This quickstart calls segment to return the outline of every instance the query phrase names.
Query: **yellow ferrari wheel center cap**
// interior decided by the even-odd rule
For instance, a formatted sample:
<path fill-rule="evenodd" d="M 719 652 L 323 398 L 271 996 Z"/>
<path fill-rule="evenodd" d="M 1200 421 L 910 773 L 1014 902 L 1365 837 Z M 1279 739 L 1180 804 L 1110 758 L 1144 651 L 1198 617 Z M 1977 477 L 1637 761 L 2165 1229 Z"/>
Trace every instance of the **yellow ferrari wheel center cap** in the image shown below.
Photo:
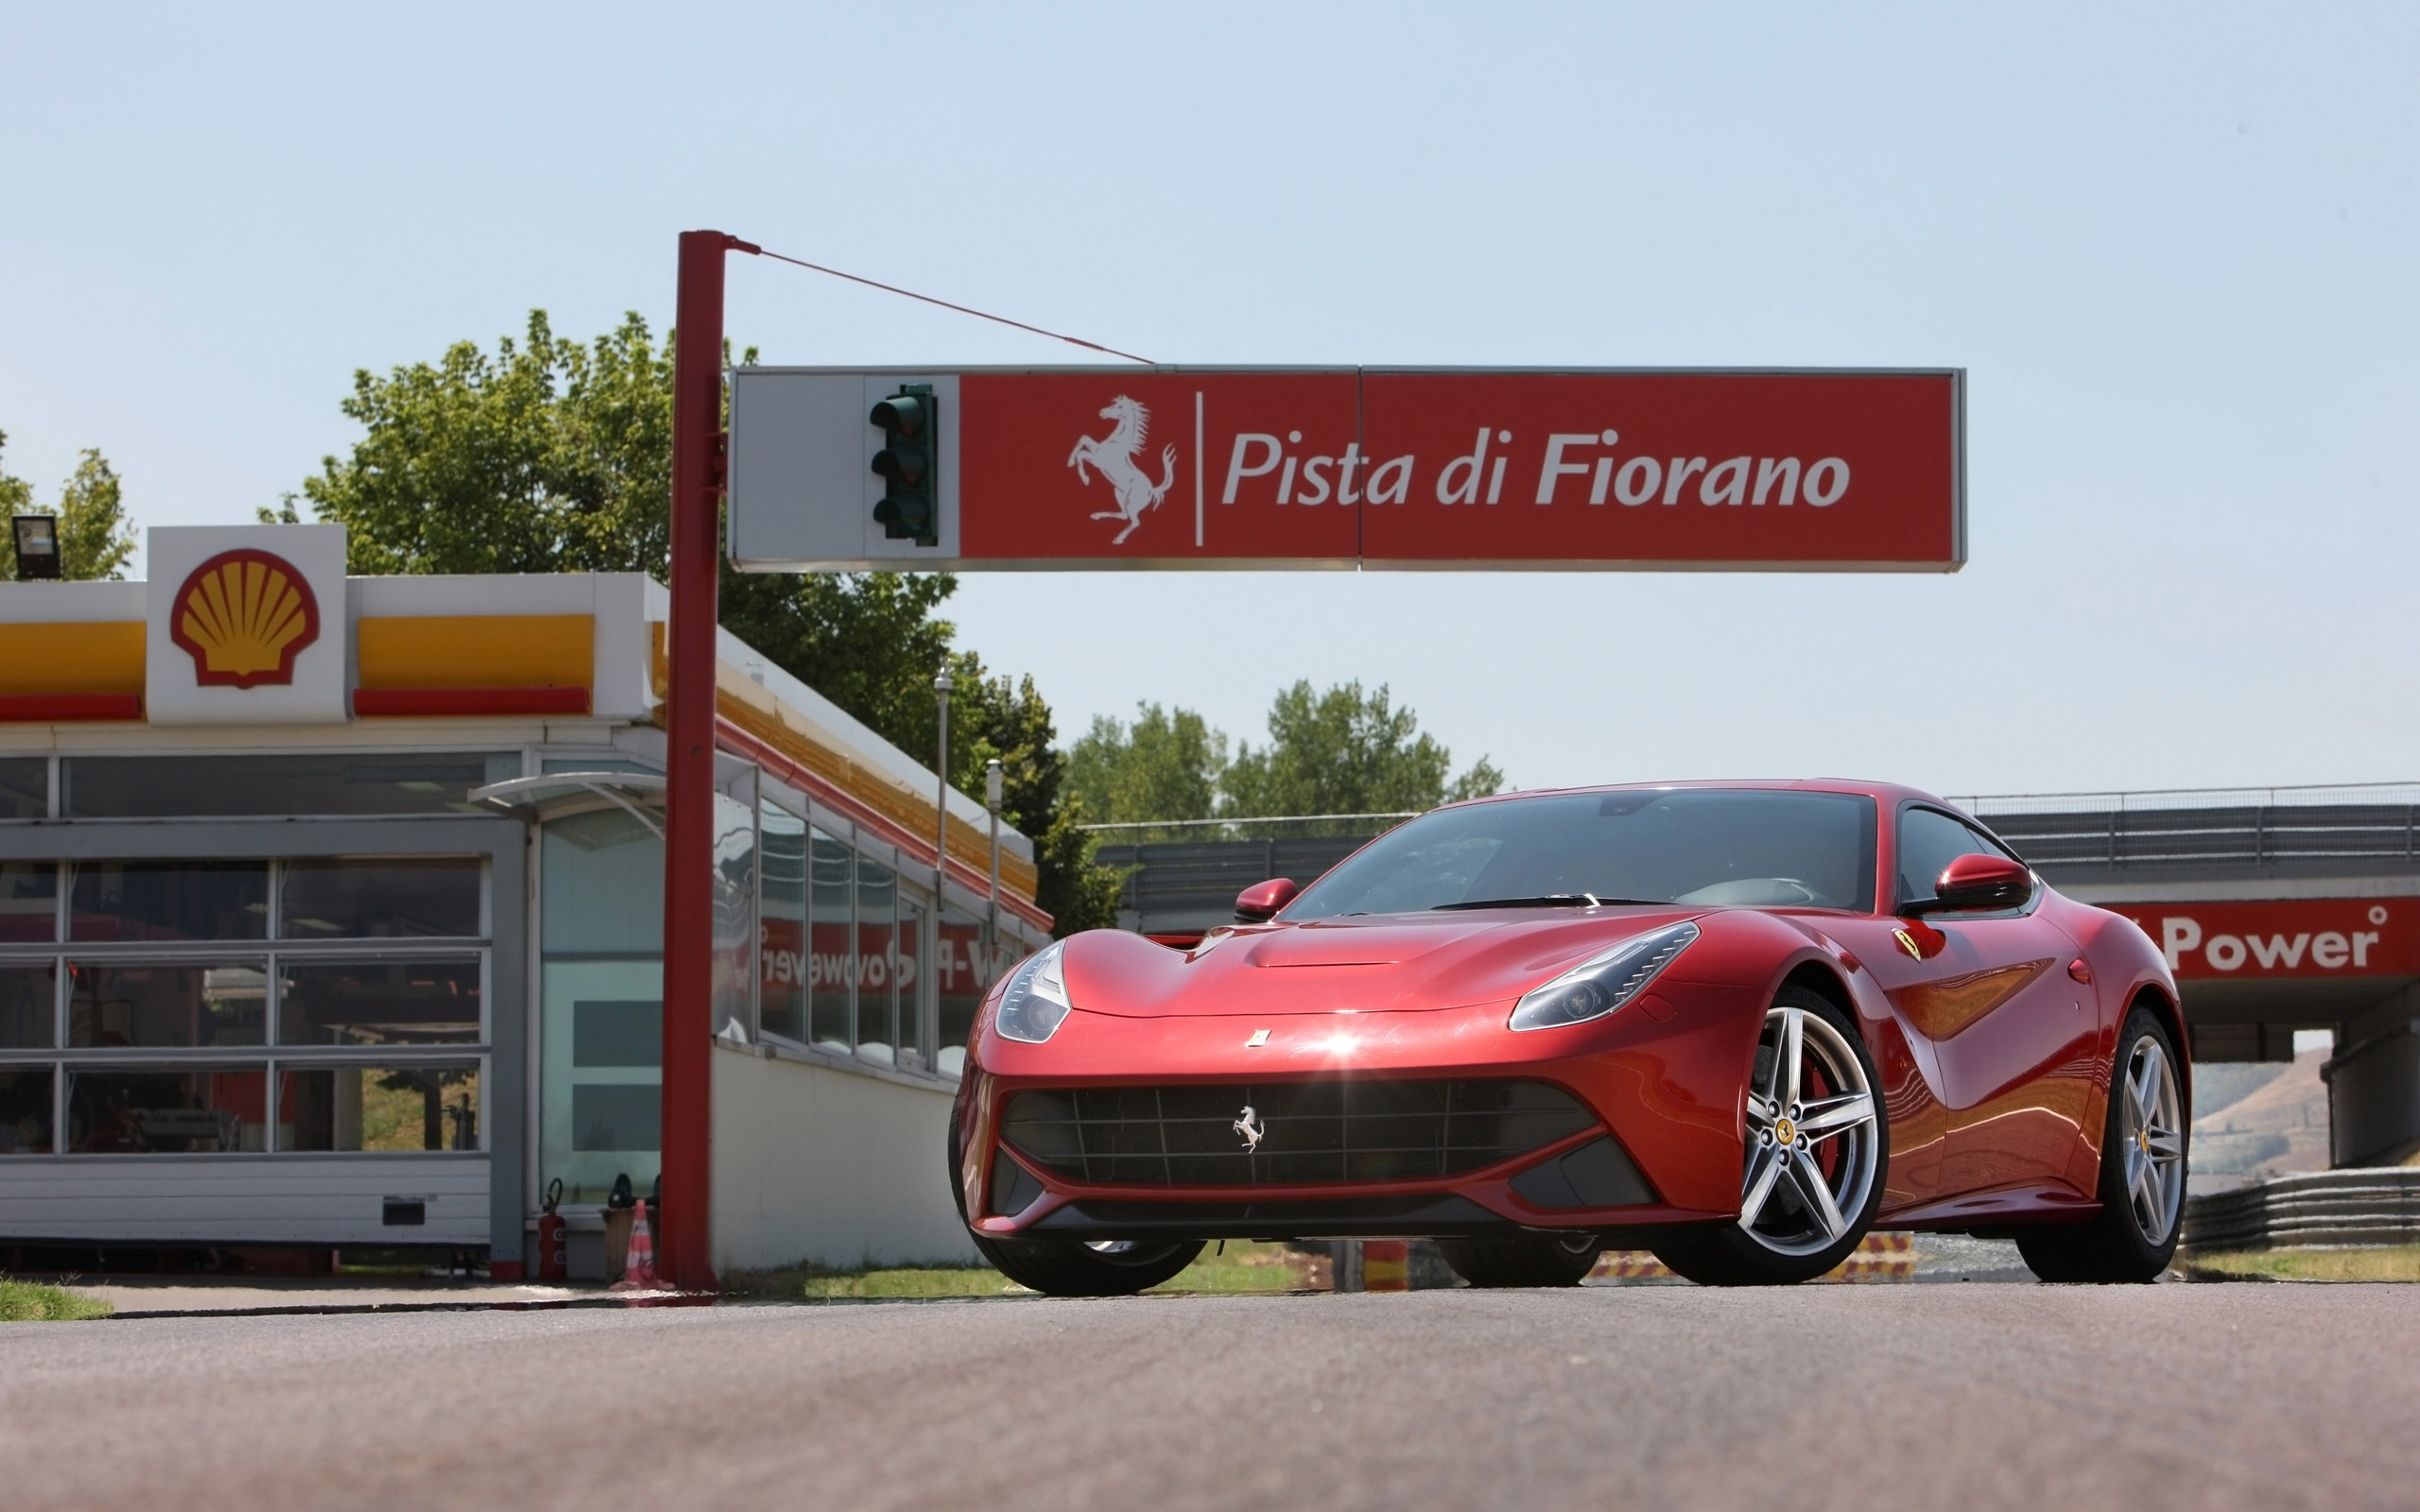
<path fill-rule="evenodd" d="M 1794 1143 L 1797 1130 L 1792 1121 L 1786 1116 L 1776 1121 L 1775 1134 L 1779 1143 L 1786 1145 Z"/>

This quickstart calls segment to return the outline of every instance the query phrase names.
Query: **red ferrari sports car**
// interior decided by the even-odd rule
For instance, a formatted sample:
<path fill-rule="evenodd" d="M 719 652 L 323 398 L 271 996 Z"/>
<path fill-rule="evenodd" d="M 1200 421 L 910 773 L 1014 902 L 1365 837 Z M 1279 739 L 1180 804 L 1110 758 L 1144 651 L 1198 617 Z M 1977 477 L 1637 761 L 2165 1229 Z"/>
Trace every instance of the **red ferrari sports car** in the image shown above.
<path fill-rule="evenodd" d="M 1679 1274 L 1709 1284 L 1789 1283 L 1824 1274 L 1874 1226 L 2010 1236 L 2045 1280 L 2149 1280 L 2173 1255 L 2185 1177 L 2188 1068 L 2175 987 L 2158 949 L 2127 919 L 2060 897 L 1982 825 L 1930 796 L 1887 783 L 1804 780 L 1534 791 L 1443 807 L 1381 835 L 1305 888 L 1275 880 L 1238 899 L 1237 921 L 1182 952 L 1121 931 L 1082 933 L 1045 949 L 994 986 L 980 1012 L 951 1131 L 950 1172 L 976 1244 L 1007 1275 L 1046 1294 L 1129 1294 L 1173 1277 L 1210 1238 L 1430 1237 L 1473 1285 L 1572 1284 L 1606 1246 L 1650 1248 Z"/>

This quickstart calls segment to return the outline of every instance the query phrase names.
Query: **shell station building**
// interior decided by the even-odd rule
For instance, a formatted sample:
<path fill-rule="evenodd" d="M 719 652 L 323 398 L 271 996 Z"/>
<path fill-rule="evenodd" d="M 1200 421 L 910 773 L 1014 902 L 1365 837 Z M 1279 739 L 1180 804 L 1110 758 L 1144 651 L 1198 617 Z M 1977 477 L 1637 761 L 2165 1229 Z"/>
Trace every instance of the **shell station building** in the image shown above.
<path fill-rule="evenodd" d="M 604 1277 L 603 1205 L 621 1176 L 645 1196 L 658 1175 L 666 591 L 641 575 L 347 578 L 343 527 L 313 524 L 149 531 L 147 582 L 0 583 L 0 1246 L 441 1246 L 488 1252 L 494 1275 L 531 1274 L 542 1197 L 560 1181 L 573 1277 Z M 713 1258 L 717 1268 L 964 1255 L 943 1164 L 945 1125 L 976 1004 L 997 971 L 1047 940 L 1028 841 L 1002 829 L 995 896 L 988 814 L 951 792 L 946 883 L 936 892 L 936 777 L 726 632 L 718 662 Z"/>

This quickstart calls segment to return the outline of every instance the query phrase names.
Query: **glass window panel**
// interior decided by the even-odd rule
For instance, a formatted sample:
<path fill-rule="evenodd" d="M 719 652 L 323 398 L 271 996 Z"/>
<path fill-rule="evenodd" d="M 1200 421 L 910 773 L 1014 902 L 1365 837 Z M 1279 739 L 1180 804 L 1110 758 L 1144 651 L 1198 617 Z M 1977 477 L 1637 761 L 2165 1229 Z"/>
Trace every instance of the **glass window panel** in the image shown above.
<path fill-rule="evenodd" d="M 25 1067 L 0 1067 L 0 1154 L 52 1154 L 53 1141 L 53 1067 L 46 1065 Z"/>
<path fill-rule="evenodd" d="M 51 863 L 0 862 L 0 942 L 45 942 L 57 937 L 57 866 Z"/>
<path fill-rule="evenodd" d="M 453 857 L 307 860 L 287 862 L 282 870 L 280 932 L 283 938 L 475 936 L 481 935 L 481 858 Z"/>
<path fill-rule="evenodd" d="M 210 965 L 101 965 L 79 963 L 70 965 L 69 1045 L 75 1048 L 204 1048 L 266 1044 L 266 963 Z"/>
<path fill-rule="evenodd" d="M 47 962 L 37 965 L 0 968 L 0 1049 L 43 1049 L 55 1046 L 55 966 Z"/>
<path fill-rule="evenodd" d="M 759 1012 L 761 1032 L 801 1042 L 807 1040 L 806 851 L 808 828 L 804 820 L 768 802 L 760 807 L 759 908 Z"/>
<path fill-rule="evenodd" d="M 925 908 L 904 894 L 899 898 L 898 918 L 890 965 L 898 1035 L 898 1063 L 904 1066 L 923 1066 L 922 958 Z"/>
<path fill-rule="evenodd" d="M 752 807 L 717 793 L 715 807 L 712 944 L 713 1022 L 717 1035 L 735 1022 L 752 1040 L 752 1014 L 753 913 L 755 886 L 755 818 Z"/>
<path fill-rule="evenodd" d="M 544 824 L 542 854 L 543 941 L 546 954 L 649 954 L 661 952 L 663 915 L 663 845 L 657 834 L 623 809 L 605 809 L 553 819 Z"/>
<path fill-rule="evenodd" d="M 61 760 L 61 813 L 68 816 L 117 817 L 489 813 L 467 797 L 476 786 L 521 776 L 518 753 L 340 754 L 274 756 L 74 757 Z"/>
<path fill-rule="evenodd" d="M 982 919 L 954 908 L 944 908 L 938 930 L 934 966 L 939 1005 L 939 1028 L 936 1070 L 953 1075 L 962 1072 L 972 1022 L 994 973 L 987 969 L 984 945 L 985 927 Z M 1022 955 L 1022 947 L 1004 936 L 1003 943 Z"/>
<path fill-rule="evenodd" d="M 280 1070 L 277 1149 L 288 1151 L 423 1152 L 479 1149 L 479 1077 L 476 1066 L 383 1065 Z"/>
<path fill-rule="evenodd" d="M 659 1168 L 655 1130 L 661 1116 L 647 1110 L 661 1103 L 662 968 L 657 960 L 589 960 L 547 961 L 542 978 L 542 1032 L 537 1045 L 541 1076 L 539 1136 L 540 1181 L 563 1180 L 566 1202 L 579 1206 L 604 1200 L 618 1175 L 628 1175 L 637 1191 L 648 1191 Z"/>
<path fill-rule="evenodd" d="M 70 1068 L 68 1074 L 68 1143 L 73 1153 L 208 1153 L 266 1150 L 266 1074 L 262 1067 L 182 1069 Z"/>
<path fill-rule="evenodd" d="M 257 939 L 267 937 L 268 868 L 266 862 L 85 862 L 75 867 L 71 902 L 70 939 L 84 941 Z"/>
<path fill-rule="evenodd" d="M 279 1043 L 287 1045 L 476 1043 L 482 1039 L 481 969 L 479 960 L 313 963 L 287 957 L 280 961 Z"/>
<path fill-rule="evenodd" d="M 655 1153 L 660 1145 L 662 1093 L 659 1085 L 575 1084 L 572 1100 L 573 1144 L 576 1152 Z"/>
<path fill-rule="evenodd" d="M 541 762 L 541 772 L 544 774 L 611 772 L 662 776 L 662 766 L 628 758 L 605 756 L 585 756 L 574 754 L 566 756 L 548 756 Z"/>
<path fill-rule="evenodd" d="M 855 1044 L 851 961 L 852 904 L 856 858 L 847 844 L 817 829 L 811 835 L 809 884 L 810 944 L 809 980 L 812 1036 L 815 1043 L 846 1052 Z"/>
<path fill-rule="evenodd" d="M 0 819 L 42 818 L 47 816 L 47 758 L 0 758 Z"/>
<path fill-rule="evenodd" d="M 635 1000 L 578 1000 L 573 1003 L 572 1064 L 578 1068 L 661 1067 L 662 1061 L 662 1002 L 654 999 Z"/>
<path fill-rule="evenodd" d="M 888 1063 L 896 1059 L 895 925 L 894 915 L 897 898 L 896 877 L 888 868 L 861 856 L 856 861 L 855 949 L 848 971 L 856 988 L 856 1052 L 862 1056 Z"/>

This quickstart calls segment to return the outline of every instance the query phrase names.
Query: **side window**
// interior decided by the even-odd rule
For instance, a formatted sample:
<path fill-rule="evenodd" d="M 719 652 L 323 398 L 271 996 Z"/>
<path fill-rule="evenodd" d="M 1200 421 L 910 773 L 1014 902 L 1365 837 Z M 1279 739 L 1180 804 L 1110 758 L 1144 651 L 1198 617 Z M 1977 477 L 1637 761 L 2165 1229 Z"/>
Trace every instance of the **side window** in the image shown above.
<path fill-rule="evenodd" d="M 2007 849 L 1962 822 L 1938 811 L 1912 807 L 1901 815 L 1897 853 L 1899 899 L 1907 902 L 1935 897 L 1935 884 L 1942 871 L 1957 857 L 1968 854 L 2008 854 Z"/>

